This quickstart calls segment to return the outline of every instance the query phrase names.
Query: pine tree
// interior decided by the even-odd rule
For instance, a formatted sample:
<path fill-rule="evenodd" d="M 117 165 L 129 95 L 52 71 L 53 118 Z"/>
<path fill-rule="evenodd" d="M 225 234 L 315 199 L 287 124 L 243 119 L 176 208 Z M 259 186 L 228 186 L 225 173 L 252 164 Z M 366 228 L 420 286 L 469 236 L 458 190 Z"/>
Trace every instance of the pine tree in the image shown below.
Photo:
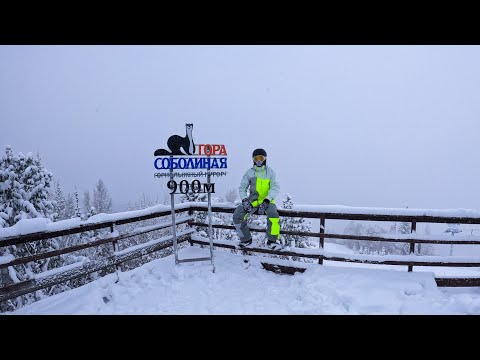
<path fill-rule="evenodd" d="M 395 253 L 393 243 L 386 243 L 374 241 L 361 241 L 360 249 L 360 253 L 364 253 L 377 255 L 384 254 L 392 252 Z M 377 224 L 373 224 L 366 227 L 365 231 L 365 235 L 373 237 L 381 236 L 387 232 L 387 230 L 381 226 Z"/>
<path fill-rule="evenodd" d="M 52 220 L 54 216 L 54 202 L 50 200 L 51 196 L 50 189 L 52 181 L 52 174 L 42 167 L 40 157 L 34 158 L 30 152 L 26 156 L 20 153 L 14 157 L 11 147 L 7 145 L 5 154 L 0 161 L 0 226 L 5 227 L 12 226 L 20 220 L 32 218 L 43 217 Z"/>
<path fill-rule="evenodd" d="M 85 249 L 88 250 L 85 254 L 93 261 L 102 259 L 112 254 L 113 251 L 112 244 L 108 243 L 107 244 L 103 244 L 91 249 Z M 111 232 L 107 229 L 99 229 L 97 230 L 93 230 L 93 232 L 88 232 L 89 236 L 92 236 L 97 239 L 102 238 L 106 236 Z M 106 275 L 112 272 L 112 270 L 108 268 L 99 271 L 95 273 L 91 276 L 95 279 Z M 90 210 L 87 215 L 88 219 L 98 213 L 95 206 L 91 206 Z"/>
<path fill-rule="evenodd" d="M 405 255 L 410 253 L 410 245 L 407 243 L 389 243 L 388 247 L 391 248 L 393 253 L 395 254 L 399 253 Z M 412 224 L 408 222 L 401 222 L 396 230 L 395 234 L 401 234 L 403 235 L 412 233 Z M 405 207 L 408 209 L 408 206 Z"/>
<path fill-rule="evenodd" d="M 0 161 L 0 226 L 5 227 L 13 226 L 20 220 L 43 217 L 53 221 L 55 211 L 54 207 L 55 203 L 51 199 L 52 174 L 45 169 L 38 154 L 34 159 L 33 153 L 13 155 L 11 147 L 7 145 L 6 150 Z M 3 285 L 13 282 L 25 281 L 32 278 L 37 274 L 45 271 L 55 266 L 60 266 L 62 261 L 61 257 L 52 258 L 34 261 L 22 265 L 10 267 L 8 273 L 2 272 L 0 280 Z M 19 258 L 58 249 L 58 238 L 49 240 L 42 240 L 3 248 L 2 253 L 12 254 L 15 258 Z M 45 291 L 39 291 L 19 297 L 8 303 L 14 308 L 29 302 L 33 299 L 38 300 L 44 296 Z"/>
<path fill-rule="evenodd" d="M 347 224 L 347 225 L 344 230 L 344 233 L 350 235 L 365 235 L 365 229 L 362 223 L 352 220 Z M 359 252 L 361 246 L 360 245 L 361 241 L 353 240 L 340 240 L 336 242 L 350 248 L 355 252 Z"/>
<path fill-rule="evenodd" d="M 67 195 L 65 205 L 65 218 L 68 219 L 75 218 L 76 216 L 76 210 L 74 196 L 70 193 L 68 194 Z"/>
<path fill-rule="evenodd" d="M 25 158 L 25 168 L 20 177 L 20 182 L 24 184 L 24 200 L 27 200 L 24 204 L 27 215 L 27 218 L 42 217 L 53 220 L 54 209 L 54 205 L 51 199 L 52 174 L 45 169 L 41 163 L 41 159 L 39 153 L 34 159 L 32 154 L 30 152 Z"/>
<path fill-rule="evenodd" d="M 424 243 L 426 244 L 419 243 L 418 245 L 417 243 L 418 254 L 421 255 L 433 255 L 434 253 L 434 249 L 433 244 Z M 431 234 L 431 229 L 429 224 L 427 223 L 425 226 L 424 234 L 428 236 L 429 235 Z"/>
<path fill-rule="evenodd" d="M 208 193 L 202 193 L 192 192 L 190 189 L 187 193 L 180 196 L 180 203 L 193 202 L 203 202 L 208 203 Z M 195 223 L 196 222 L 208 223 L 208 211 L 194 211 L 193 214 Z M 195 229 L 201 237 L 208 237 L 208 227 L 200 227 L 196 226 Z"/>
<path fill-rule="evenodd" d="M 22 184 L 18 180 L 17 168 L 18 164 L 18 157 L 14 157 L 13 152 L 10 146 L 7 146 L 5 154 L 2 157 L 0 161 L 0 227 L 9 227 L 14 225 L 14 219 L 16 215 L 20 210 L 20 206 L 18 203 L 17 199 L 21 198 L 20 192 Z"/>
<path fill-rule="evenodd" d="M 282 222 L 281 226 L 282 230 L 304 232 L 311 232 L 311 221 L 307 221 L 305 218 L 293 217 L 285 217 Z M 309 237 L 298 235 L 283 235 L 286 245 L 290 245 L 293 241 L 294 247 L 304 248 L 308 248 L 316 246 L 309 241 Z M 292 209 L 294 204 L 292 198 L 289 194 L 286 194 L 286 198 L 283 201 L 283 209 Z"/>
<path fill-rule="evenodd" d="M 208 193 L 195 193 L 190 190 L 185 194 L 181 194 L 180 199 L 180 203 L 191 202 L 201 202 L 208 203 Z M 212 213 L 212 224 L 229 225 L 233 225 L 232 216 L 228 214 Z M 212 228 L 212 240 L 224 240 L 232 238 L 231 231 L 232 230 Z M 194 211 L 193 214 L 195 222 L 200 222 L 208 224 L 209 220 L 208 215 L 208 211 Z M 208 227 L 201 227 L 197 226 L 195 228 L 199 235 L 203 237 L 208 237 Z M 211 194 L 211 204 L 220 202 L 220 199 Z"/>
<path fill-rule="evenodd" d="M 14 194 L 18 192 L 19 183 L 15 181 L 16 177 L 13 152 L 10 146 L 6 146 L 5 153 L 0 160 L 0 228 L 8 227 L 13 225 L 13 216 L 15 200 Z M 9 269 L 5 268 L 0 269 L 0 285 L 4 286 L 12 283 L 13 281 L 10 276 Z M 0 311 L 12 310 L 15 308 L 11 300 L 7 303 L 0 303 Z M 0 250 L 0 256 L 7 255 L 11 255 L 11 251 L 10 247 L 2 247 Z"/>
<path fill-rule="evenodd" d="M 228 202 L 233 203 L 237 200 L 238 196 L 238 190 L 235 188 L 231 188 L 225 195 L 225 200 Z"/>
<path fill-rule="evenodd" d="M 84 213 L 87 220 L 88 218 L 92 207 L 90 194 L 89 191 L 85 191 L 84 193 L 83 200 L 83 205 Z"/>
<path fill-rule="evenodd" d="M 341 243 L 354 250 L 354 252 L 360 253 L 381 255 L 392 254 L 409 254 L 409 245 L 405 243 L 387 242 L 360 240 L 351 241 L 346 240 Z M 399 234 L 410 233 L 410 227 L 409 223 L 401 223 L 399 226 L 398 223 L 393 223 L 389 229 L 383 227 L 377 224 L 371 225 L 364 225 L 356 221 L 350 221 L 344 230 L 345 234 L 367 236 L 382 236 L 385 234 Z"/>
<path fill-rule="evenodd" d="M 225 240 L 234 241 L 234 240 L 238 241 L 238 235 L 236 231 L 237 230 L 223 229 L 222 234 L 222 239 Z M 233 222 L 233 218 L 232 214 L 218 214 L 224 219 L 222 224 L 227 225 L 234 226 Z M 240 205 L 241 201 L 240 200 L 233 202 L 236 207 Z"/>
<path fill-rule="evenodd" d="M 171 233 L 171 228 L 166 228 L 131 237 L 122 241 L 121 243 L 123 248 L 134 246 L 140 244 L 166 236 Z M 157 251 L 135 259 L 122 263 L 123 271 L 131 270 L 148 262 L 171 254 L 173 250 L 170 248 L 165 250 Z M 122 232 L 128 233 L 136 229 L 134 228 L 156 225 L 162 223 L 171 221 L 171 216 L 170 214 L 164 217 L 145 220 L 139 222 L 122 225 Z M 143 209 L 154 206 L 158 203 L 152 199 L 147 194 L 142 193 L 139 199 L 133 202 L 128 208 L 129 211 Z"/>
<path fill-rule="evenodd" d="M 410 234 L 411 232 L 411 224 L 407 222 L 401 222 L 397 230 L 398 233 L 401 234 Z"/>
<path fill-rule="evenodd" d="M 78 253 L 67 254 L 66 261 L 69 264 L 85 260 L 87 258 L 93 261 L 96 257 L 96 253 L 95 248 L 88 248 L 79 251 Z M 94 235 L 94 231 L 83 232 L 67 236 L 67 242 L 66 247 L 88 243 Z M 73 217 L 84 220 L 89 217 L 84 214 L 81 209 L 78 190 L 75 185 L 73 196 L 74 198 Z M 97 273 L 94 273 L 71 280 L 67 283 L 72 289 L 83 285 L 99 277 Z M 88 197 L 87 202 L 89 205 L 89 194 L 87 191 Z"/>
<path fill-rule="evenodd" d="M 267 227 L 267 219 L 265 215 L 260 216 L 258 215 L 249 215 L 247 219 L 247 224 L 250 226 L 258 227 L 264 229 L 268 228 Z M 266 243 L 266 234 L 261 232 L 255 232 L 251 231 L 252 237 L 252 241 L 255 246 L 264 247 Z"/>
<path fill-rule="evenodd" d="M 451 233 L 452 237 L 453 236 L 457 233 L 463 232 L 462 231 L 460 228 L 460 224 L 453 223 L 449 223 L 447 226 L 447 228 L 445 231 L 445 233 Z M 452 256 L 453 254 L 453 244 L 451 244 L 450 247 L 450 251 L 449 255 Z"/>
<path fill-rule="evenodd" d="M 55 218 L 54 216 L 55 221 L 63 220 L 68 218 L 66 214 L 66 200 L 60 185 L 59 181 L 56 181 L 54 187 L 54 193 L 55 207 L 54 205 L 55 213 Z"/>
<path fill-rule="evenodd" d="M 397 222 L 393 222 L 390 228 L 390 233 L 395 234 L 393 233 L 397 233 Z"/>
<path fill-rule="evenodd" d="M 110 196 L 107 188 L 104 183 L 102 179 L 99 179 L 94 189 L 93 198 L 93 205 L 98 213 L 107 213 L 111 212 L 112 208 L 112 200 Z"/>
<path fill-rule="evenodd" d="M 77 188 L 75 187 L 74 195 L 75 199 L 75 214 L 74 212 L 75 217 L 81 218 L 83 221 L 83 215 L 80 209 L 79 200 L 79 196 Z"/>

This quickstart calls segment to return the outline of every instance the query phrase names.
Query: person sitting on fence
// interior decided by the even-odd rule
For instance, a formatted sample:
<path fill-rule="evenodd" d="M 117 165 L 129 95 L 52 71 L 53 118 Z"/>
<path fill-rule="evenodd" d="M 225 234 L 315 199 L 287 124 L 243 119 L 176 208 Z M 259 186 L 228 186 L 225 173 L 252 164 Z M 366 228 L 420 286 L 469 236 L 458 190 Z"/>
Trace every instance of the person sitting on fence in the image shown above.
<path fill-rule="evenodd" d="M 239 247 L 244 247 L 252 244 L 252 236 L 247 224 L 248 215 L 256 214 L 261 215 L 267 214 L 267 229 L 266 234 L 267 246 L 272 249 L 277 249 L 281 248 L 280 239 L 280 220 L 274 198 L 279 194 L 280 186 L 275 171 L 270 167 L 266 165 L 267 154 L 264 149 L 259 148 L 254 150 L 252 154 L 253 162 L 253 166 L 247 170 L 242 179 L 239 188 L 239 192 L 242 202 L 235 210 L 233 216 L 233 221 L 238 235 L 240 239 Z"/>

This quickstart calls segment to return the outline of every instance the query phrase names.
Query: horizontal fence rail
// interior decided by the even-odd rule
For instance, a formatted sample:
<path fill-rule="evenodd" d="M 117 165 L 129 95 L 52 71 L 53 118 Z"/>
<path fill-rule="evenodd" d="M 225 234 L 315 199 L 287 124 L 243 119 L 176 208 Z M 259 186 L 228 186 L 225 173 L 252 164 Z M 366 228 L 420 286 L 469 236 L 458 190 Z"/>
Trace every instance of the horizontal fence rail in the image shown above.
<path fill-rule="evenodd" d="M 287 235 L 296 235 L 306 237 L 331 238 L 338 239 L 361 240 L 375 241 L 392 242 L 417 243 L 453 244 L 470 244 L 468 245 L 480 244 L 480 237 L 473 237 L 461 240 L 445 240 L 418 238 L 407 238 L 403 237 L 399 238 L 391 237 L 366 236 L 358 235 L 336 234 L 322 233 L 291 231 L 282 230 L 281 233 Z M 227 229 L 235 230 L 235 227 L 231 225 L 224 225 L 216 224 L 211 226 L 214 228 Z M 208 227 L 208 224 L 200 222 L 189 221 L 190 226 Z M 265 228 L 261 228 L 250 226 L 250 230 L 256 232 L 266 232 Z"/>
<path fill-rule="evenodd" d="M 331 261 L 358 263 L 368 264 L 387 265 L 441 266 L 460 267 L 480 267 L 480 258 L 475 262 L 468 261 L 450 262 L 438 260 L 436 261 L 425 261 L 431 256 L 414 256 L 419 259 L 409 259 L 401 260 L 402 257 L 408 257 L 408 255 L 396 255 L 384 256 L 385 258 L 392 257 L 398 258 L 398 260 L 376 260 L 379 256 L 365 255 L 351 255 L 348 257 L 340 255 L 335 255 L 327 253 L 315 253 L 311 253 L 307 248 L 304 252 L 302 249 L 290 250 L 274 250 L 249 246 L 248 248 L 242 251 L 262 253 L 307 258 L 321 259 Z M 240 250 L 234 245 L 227 244 L 224 242 L 214 242 L 213 245 L 217 247 L 231 249 Z M 209 240 L 205 240 L 196 238 L 193 238 L 188 241 L 193 244 L 204 245 L 209 245 Z"/>
<path fill-rule="evenodd" d="M 447 223 L 470 224 L 480 224 L 480 217 L 462 217 L 440 216 L 414 215 L 399 215 L 377 214 L 363 214 L 335 212 L 322 212 L 314 210 L 308 211 L 301 211 L 282 209 L 278 209 L 279 215 L 285 217 L 292 217 L 315 218 L 325 217 L 325 219 L 338 220 L 355 220 L 378 221 L 407 222 L 415 221 L 418 223 Z M 235 207 L 218 206 L 212 205 L 212 212 L 233 213 L 235 209 Z M 207 207 L 204 205 L 192 205 L 189 210 L 196 211 L 207 211 Z"/>
<path fill-rule="evenodd" d="M 68 235 L 107 228 L 117 225 L 121 225 L 140 221 L 152 219 L 163 216 L 171 215 L 171 210 L 152 213 L 147 215 L 111 221 L 106 221 L 93 224 L 87 224 L 62 230 L 46 232 L 41 232 L 17 236 L 7 237 L 0 239 L 0 247 L 5 247 L 5 246 L 22 244 L 27 242 L 43 240 Z M 175 212 L 178 213 L 188 211 L 188 209 L 176 209 Z"/>

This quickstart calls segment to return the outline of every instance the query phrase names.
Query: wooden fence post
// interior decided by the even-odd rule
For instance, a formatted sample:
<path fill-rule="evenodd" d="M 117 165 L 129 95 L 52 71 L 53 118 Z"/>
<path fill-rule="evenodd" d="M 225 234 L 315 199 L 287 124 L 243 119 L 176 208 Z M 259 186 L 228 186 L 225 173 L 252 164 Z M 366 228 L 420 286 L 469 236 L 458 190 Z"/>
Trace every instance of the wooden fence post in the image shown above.
<path fill-rule="evenodd" d="M 323 234 L 325 231 L 325 215 L 321 215 L 320 220 L 320 234 Z M 324 238 L 322 237 L 320 238 L 319 239 L 319 248 L 324 249 Z M 323 265 L 323 256 L 319 258 L 319 264 Z"/>
<path fill-rule="evenodd" d="M 411 229 L 411 233 L 416 232 L 416 220 L 412 220 Z M 410 245 L 410 254 L 414 254 L 415 252 L 415 242 L 411 242 Z M 413 265 L 409 265 L 408 268 L 408 272 L 412 272 L 413 270 Z"/>
<path fill-rule="evenodd" d="M 190 209 L 188 211 L 188 216 L 193 216 L 193 211 L 194 210 Z M 191 240 L 191 236 L 189 236 L 189 241 L 188 239 L 190 246 L 193 246 L 193 244 Z M 194 221 L 196 220 L 190 220 L 188 224 L 191 228 L 190 222 Z"/>
<path fill-rule="evenodd" d="M 117 277 L 116 284 L 119 280 L 119 276 L 118 271 L 122 272 L 122 264 L 117 264 L 115 266 Z M 115 252 L 119 250 L 118 243 L 116 240 L 112 242 L 113 250 L 113 252 Z M 115 225 L 113 222 L 110 226 L 111 233 L 113 233 L 115 229 Z"/>

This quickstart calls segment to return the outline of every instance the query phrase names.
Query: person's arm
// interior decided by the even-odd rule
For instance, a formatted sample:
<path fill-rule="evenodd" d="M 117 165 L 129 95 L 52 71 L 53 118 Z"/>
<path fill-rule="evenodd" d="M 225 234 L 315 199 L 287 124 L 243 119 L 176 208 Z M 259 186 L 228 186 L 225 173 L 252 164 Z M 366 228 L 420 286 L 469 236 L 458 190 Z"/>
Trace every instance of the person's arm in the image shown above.
<path fill-rule="evenodd" d="M 247 198 L 247 191 L 249 184 L 249 180 L 248 171 L 247 171 L 242 178 L 239 188 L 238 188 L 241 201 L 242 200 L 246 198 Z"/>
<path fill-rule="evenodd" d="M 270 173 L 270 189 L 268 195 L 265 197 L 270 201 L 275 199 L 275 198 L 278 194 L 280 190 L 280 185 L 275 172 L 273 169 L 269 169 Z"/>

